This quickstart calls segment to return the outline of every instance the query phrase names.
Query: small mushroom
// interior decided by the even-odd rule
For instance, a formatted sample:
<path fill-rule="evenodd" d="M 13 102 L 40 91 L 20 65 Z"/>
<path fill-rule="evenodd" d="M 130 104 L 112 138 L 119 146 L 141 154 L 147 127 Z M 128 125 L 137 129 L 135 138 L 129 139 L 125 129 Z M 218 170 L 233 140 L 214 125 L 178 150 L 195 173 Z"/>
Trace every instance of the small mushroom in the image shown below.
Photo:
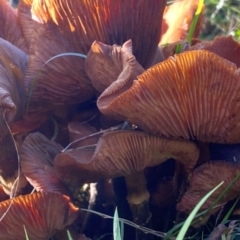
<path fill-rule="evenodd" d="M 187 192 L 183 196 L 181 200 L 177 206 L 178 211 L 183 212 L 181 213 L 189 214 L 192 210 L 203 197 L 215 187 L 223 181 L 224 181 L 223 185 L 214 192 L 207 200 L 201 208 L 202 211 L 208 209 L 214 202 L 224 190 L 234 179 L 238 175 L 240 171 L 240 165 L 235 163 L 231 163 L 222 161 L 213 161 L 202 165 L 195 170 L 192 176 L 189 181 L 190 186 L 188 188 Z M 215 213 L 224 205 L 229 201 L 239 196 L 240 180 L 237 180 L 229 190 L 224 195 L 214 208 L 202 219 L 194 224 L 197 226 L 204 224 L 211 215 Z"/>
<path fill-rule="evenodd" d="M 0 203 L 0 215 L 2 218 L 0 224 L 0 230 L 1 234 L 0 239 L 17 240 L 25 240 L 24 226 L 28 235 L 29 239 L 40 240 L 46 240 L 50 238 L 58 231 L 63 229 L 70 224 L 77 218 L 79 209 L 73 206 L 68 197 L 60 194 L 54 193 L 34 193 L 29 195 L 20 196 L 13 199 L 4 201 Z"/>

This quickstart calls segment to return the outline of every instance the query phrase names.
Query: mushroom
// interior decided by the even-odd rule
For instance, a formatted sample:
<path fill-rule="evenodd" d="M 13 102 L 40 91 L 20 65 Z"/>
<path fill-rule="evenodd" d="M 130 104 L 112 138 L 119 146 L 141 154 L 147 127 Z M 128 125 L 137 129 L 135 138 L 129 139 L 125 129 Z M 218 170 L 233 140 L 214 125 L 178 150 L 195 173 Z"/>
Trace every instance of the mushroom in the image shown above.
<path fill-rule="evenodd" d="M 104 133 L 100 138 L 97 144 L 71 149 L 63 152 L 57 155 L 54 160 L 54 165 L 60 177 L 67 185 L 78 186 L 84 182 L 93 182 L 103 178 L 114 178 L 120 176 L 125 176 L 128 189 L 128 194 L 127 198 L 133 213 L 134 221 L 139 224 L 145 225 L 149 223 L 151 216 L 148 206 L 149 194 L 146 188 L 146 183 L 143 171 L 146 167 L 155 166 L 165 161 L 170 158 L 173 158 L 184 166 L 186 173 L 190 173 L 195 165 L 199 155 L 199 151 L 195 144 L 187 141 L 171 140 L 150 135 L 143 132 L 133 131 L 115 131 Z"/>
<path fill-rule="evenodd" d="M 216 190 L 207 200 L 201 208 L 202 211 L 207 210 L 235 178 L 239 174 L 240 170 L 240 165 L 235 163 L 230 163 L 222 161 L 213 161 L 202 165 L 195 170 L 190 180 L 189 181 L 190 185 L 180 201 L 177 206 L 178 211 L 183 212 L 181 213 L 189 214 L 199 201 L 209 192 L 215 187 L 223 181 L 224 181 L 223 185 Z M 194 225 L 195 227 L 204 224 L 211 215 L 215 213 L 224 205 L 229 201 L 239 196 L 240 179 L 238 179 L 232 186 L 223 196 L 217 204 L 205 217 L 198 221 Z"/>
<path fill-rule="evenodd" d="M 24 226 L 28 235 L 29 239 L 43 240 L 47 240 L 52 236 L 58 231 L 63 229 L 70 224 L 77 218 L 79 209 L 73 206 L 68 197 L 60 194 L 54 193 L 35 193 L 28 195 L 20 196 L 13 199 L 4 201 L 0 203 L 0 216 L 2 216 L 0 224 L 1 239 L 16 240 L 25 240 Z"/>

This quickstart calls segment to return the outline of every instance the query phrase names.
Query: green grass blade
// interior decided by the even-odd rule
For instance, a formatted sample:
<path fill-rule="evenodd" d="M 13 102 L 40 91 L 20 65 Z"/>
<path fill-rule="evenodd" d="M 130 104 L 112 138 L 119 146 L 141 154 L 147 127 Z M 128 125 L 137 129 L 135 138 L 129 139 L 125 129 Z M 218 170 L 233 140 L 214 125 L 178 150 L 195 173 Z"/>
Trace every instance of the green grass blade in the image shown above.
<path fill-rule="evenodd" d="M 68 240 L 73 240 L 73 238 L 72 238 L 70 233 L 68 229 L 67 232 Z"/>
<path fill-rule="evenodd" d="M 212 190 L 203 197 L 195 207 L 190 214 L 186 220 L 179 233 L 176 239 L 177 240 L 183 240 L 185 235 L 193 220 L 195 216 L 199 210 L 209 197 L 225 182 L 222 182 L 218 185 Z"/>
<path fill-rule="evenodd" d="M 235 183 L 236 181 L 240 179 L 240 172 L 233 180 L 223 191 L 218 197 L 207 210 L 205 214 L 204 216 L 203 214 L 203 218 L 212 210 L 223 197 L 231 188 Z"/>
<path fill-rule="evenodd" d="M 221 235 L 221 240 L 226 240 L 226 238 L 224 234 Z"/>
<path fill-rule="evenodd" d="M 30 240 L 29 239 L 26 229 L 24 224 L 23 226 L 26 240 Z"/>
<path fill-rule="evenodd" d="M 124 238 L 124 223 L 121 219 L 120 222 L 121 236 L 123 240 Z"/>
<path fill-rule="evenodd" d="M 198 20 L 203 8 L 204 4 L 204 0 L 199 0 L 198 6 L 192 22 L 188 33 L 187 40 L 189 44 L 190 46 L 191 44 L 193 35 L 197 24 Z"/>
<path fill-rule="evenodd" d="M 122 240 L 121 233 L 121 231 L 119 221 L 118 212 L 117 207 L 115 210 L 113 222 L 113 232 L 114 240 Z"/>
<path fill-rule="evenodd" d="M 223 219 L 221 223 L 224 224 L 227 222 L 235 207 L 239 200 L 239 198 L 238 198 L 230 209 L 227 213 Z"/>
<path fill-rule="evenodd" d="M 176 55 L 177 54 L 181 53 L 183 45 L 184 44 L 179 43 L 181 44 L 177 44 L 175 51 Z"/>

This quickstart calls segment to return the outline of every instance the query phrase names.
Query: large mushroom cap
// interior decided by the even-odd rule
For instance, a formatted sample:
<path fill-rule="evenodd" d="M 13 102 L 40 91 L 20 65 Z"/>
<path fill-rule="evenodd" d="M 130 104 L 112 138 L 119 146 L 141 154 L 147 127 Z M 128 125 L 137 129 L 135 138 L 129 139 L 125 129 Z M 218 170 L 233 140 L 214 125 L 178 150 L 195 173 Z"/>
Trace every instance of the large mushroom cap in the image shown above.
<path fill-rule="evenodd" d="M 9 240 L 26 240 L 25 236 L 24 227 L 25 226 L 29 239 L 40 240 L 44 240 L 48 239 L 58 231 L 63 229 L 70 224 L 77 218 L 78 214 L 78 209 L 73 206 L 68 197 L 55 193 L 35 193 L 30 195 L 20 196 L 13 199 L 4 201 L 0 203 L 0 216 L 6 215 L 1 219 L 0 226 L 0 239 Z"/>
<path fill-rule="evenodd" d="M 97 145 L 86 146 L 66 151 L 57 155 L 54 161 L 54 165 L 63 181 L 77 186 L 81 183 L 89 181 L 95 181 L 102 178 L 112 178 L 120 176 L 126 176 L 144 170 L 146 167 L 155 166 L 172 157 L 184 165 L 186 171 L 191 171 L 195 165 L 199 155 L 199 151 L 195 144 L 186 141 L 170 140 L 150 135 L 142 132 L 130 131 L 115 131 L 105 133 L 100 138 Z"/>
<path fill-rule="evenodd" d="M 213 53 L 203 50 L 201 51 L 195 51 L 185 52 L 170 58 L 165 61 L 150 68 L 141 75 L 137 77 L 137 79 L 130 88 L 117 94 L 118 88 L 114 89 L 110 95 L 107 88 L 99 98 L 97 104 L 101 112 L 111 117 L 121 120 L 126 120 L 153 134 L 162 135 L 168 137 L 188 139 L 197 139 L 201 141 L 224 143 L 230 143 L 239 142 L 240 138 L 240 105 L 239 101 L 240 93 L 240 73 L 235 65 Z"/>

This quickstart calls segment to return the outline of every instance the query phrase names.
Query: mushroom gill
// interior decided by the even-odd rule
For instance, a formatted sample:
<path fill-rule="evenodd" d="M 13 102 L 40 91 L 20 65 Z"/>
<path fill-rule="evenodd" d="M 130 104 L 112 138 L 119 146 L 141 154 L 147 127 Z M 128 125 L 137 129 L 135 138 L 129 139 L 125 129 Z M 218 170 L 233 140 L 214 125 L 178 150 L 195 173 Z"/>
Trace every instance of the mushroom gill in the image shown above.
<path fill-rule="evenodd" d="M 0 0 L 0 37 L 8 41 L 26 53 L 28 52 L 28 49 L 21 29 L 17 15 L 17 11 L 13 8 L 11 6 L 8 1 L 4 0 Z"/>
<path fill-rule="evenodd" d="M 1 219 L 0 226 L 0 230 L 1 234 L 0 239 L 17 240 L 22 240 L 26 239 L 24 229 L 25 226 L 29 239 L 40 240 L 44 240 L 48 239 L 52 236 L 58 231 L 63 229 L 70 224 L 77 218 L 79 209 L 73 206 L 68 197 L 60 194 L 54 193 L 35 193 L 28 195 L 20 196 L 13 199 L 4 201 L 0 203 L 0 216 L 6 215 Z"/>
<path fill-rule="evenodd" d="M 147 167 L 158 165 L 170 158 L 172 158 L 184 165 L 186 172 L 190 173 L 195 165 L 199 155 L 199 151 L 195 144 L 187 141 L 171 140 L 150 135 L 143 132 L 133 131 L 114 131 L 104 133 L 100 138 L 97 144 L 90 145 L 68 150 L 57 155 L 54 160 L 54 165 L 58 173 L 63 181 L 68 182 L 77 186 L 81 183 L 90 181 L 95 181 L 101 178 L 112 178 L 120 176 L 127 176 L 139 171 L 143 171 Z"/>
<path fill-rule="evenodd" d="M 97 104 L 99 109 L 102 113 L 119 120 L 126 120 L 151 133 L 170 138 L 197 139 L 201 141 L 224 143 L 235 143 L 240 141 L 240 105 L 239 100 L 240 94 L 240 73 L 235 64 L 228 61 L 211 52 L 202 50 L 185 52 L 170 58 L 148 69 L 144 73 L 137 77 L 132 86 L 124 92 L 116 93 L 118 89 L 113 90 L 110 96 L 107 88 L 98 99 Z"/>

